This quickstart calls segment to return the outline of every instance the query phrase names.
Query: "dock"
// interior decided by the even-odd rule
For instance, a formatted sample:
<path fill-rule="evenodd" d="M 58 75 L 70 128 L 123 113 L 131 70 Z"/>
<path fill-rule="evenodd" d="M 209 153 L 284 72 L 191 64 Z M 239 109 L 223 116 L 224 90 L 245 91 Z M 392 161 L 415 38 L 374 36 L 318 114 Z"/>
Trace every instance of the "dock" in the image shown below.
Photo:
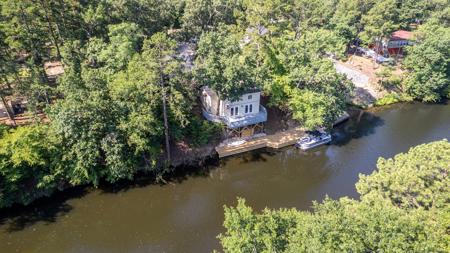
<path fill-rule="evenodd" d="M 250 151 L 263 148 L 270 148 L 277 149 L 292 145 L 296 143 L 298 139 L 304 135 L 305 131 L 300 128 L 294 128 L 284 131 L 275 133 L 275 134 L 258 137 L 244 142 L 238 145 L 231 145 L 217 146 L 216 150 L 220 158 L 233 155 Z"/>

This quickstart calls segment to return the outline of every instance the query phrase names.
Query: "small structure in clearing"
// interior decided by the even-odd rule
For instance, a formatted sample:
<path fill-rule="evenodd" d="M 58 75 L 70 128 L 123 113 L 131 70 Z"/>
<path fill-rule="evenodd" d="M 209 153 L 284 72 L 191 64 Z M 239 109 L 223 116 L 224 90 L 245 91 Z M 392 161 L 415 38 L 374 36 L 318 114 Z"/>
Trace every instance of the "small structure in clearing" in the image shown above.
<path fill-rule="evenodd" d="M 57 77 L 62 75 L 63 73 L 64 75 L 64 67 L 61 61 L 52 61 L 54 62 L 48 61 L 50 62 L 45 62 L 44 65 L 45 72 L 49 81 L 51 82 L 55 82 Z"/>

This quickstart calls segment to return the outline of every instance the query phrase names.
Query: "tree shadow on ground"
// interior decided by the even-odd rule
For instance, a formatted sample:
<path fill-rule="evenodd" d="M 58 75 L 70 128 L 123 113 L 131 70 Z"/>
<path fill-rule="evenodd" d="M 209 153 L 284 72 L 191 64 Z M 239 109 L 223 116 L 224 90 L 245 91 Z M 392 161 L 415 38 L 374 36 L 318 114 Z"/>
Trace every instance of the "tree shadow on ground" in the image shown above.
<path fill-rule="evenodd" d="M 331 144 L 338 146 L 343 146 L 349 143 L 353 139 L 357 139 L 371 135 L 375 133 L 377 128 L 384 125 L 385 123 L 383 119 L 369 112 L 361 110 L 351 117 L 349 121 L 336 127 L 333 132 L 333 140 Z"/>
<path fill-rule="evenodd" d="M 16 204 L 9 208 L 4 209 L 0 211 L 0 226 L 6 226 L 5 231 L 11 233 L 21 231 L 39 222 L 44 222 L 46 225 L 57 221 L 58 217 L 62 216 L 73 210 L 73 207 L 67 203 L 67 200 L 82 197 L 89 192 L 88 187 L 75 187 L 70 189 L 55 193 L 50 197 L 45 197 L 37 200 L 28 206 L 25 206 Z"/>
<path fill-rule="evenodd" d="M 377 100 L 367 88 L 359 87 L 355 87 L 354 92 L 353 103 L 368 106 L 366 105 L 372 104 Z"/>

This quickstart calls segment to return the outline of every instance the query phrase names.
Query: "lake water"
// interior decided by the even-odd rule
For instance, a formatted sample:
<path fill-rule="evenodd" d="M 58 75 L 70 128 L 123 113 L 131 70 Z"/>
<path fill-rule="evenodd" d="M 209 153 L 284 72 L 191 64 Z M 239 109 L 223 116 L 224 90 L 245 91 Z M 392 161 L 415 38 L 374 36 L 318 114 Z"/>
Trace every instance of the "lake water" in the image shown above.
<path fill-rule="evenodd" d="M 219 165 L 189 173 L 165 185 L 157 185 L 142 181 L 112 189 L 75 189 L 60 193 L 54 197 L 19 211 L 11 210 L 0 215 L 0 252 L 43 252 L 47 253 L 82 252 L 210 252 L 214 249 L 221 249 L 216 236 L 223 231 L 223 205 L 234 205 L 238 196 L 245 198 L 254 209 L 292 207 L 305 210 L 310 208 L 313 200 L 320 201 L 327 195 L 333 198 L 347 196 L 359 198 L 354 187 L 360 173 L 369 174 L 373 171 L 378 157 L 391 157 L 416 145 L 446 138 L 450 140 L 450 105 L 399 104 L 386 108 L 363 112 L 335 129 L 333 144 L 305 152 L 290 148 L 275 152 L 256 152 L 221 160 Z"/>

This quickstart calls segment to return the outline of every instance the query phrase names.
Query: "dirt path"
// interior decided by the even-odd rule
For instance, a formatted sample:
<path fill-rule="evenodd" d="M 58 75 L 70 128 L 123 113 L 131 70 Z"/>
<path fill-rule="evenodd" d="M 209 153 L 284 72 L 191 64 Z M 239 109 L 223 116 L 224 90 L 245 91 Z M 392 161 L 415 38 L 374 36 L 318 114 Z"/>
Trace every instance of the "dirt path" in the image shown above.
<path fill-rule="evenodd" d="M 379 83 L 380 77 L 376 74 L 384 68 L 386 67 L 376 63 L 371 59 L 356 55 L 351 55 L 346 62 L 334 61 L 335 67 L 338 73 L 344 74 L 352 81 L 355 86 L 355 91 L 352 98 L 352 102 L 359 105 L 364 105 L 366 106 L 374 103 L 378 99 L 384 96 L 387 92 Z M 401 69 L 397 66 L 393 70 L 392 74 L 399 77 L 403 74 Z"/>
<path fill-rule="evenodd" d="M 384 95 L 379 91 L 379 88 L 374 85 L 374 79 L 372 76 L 362 72 L 362 71 L 348 63 L 338 62 L 340 61 L 335 61 L 334 63 L 337 72 L 346 75 L 348 79 L 352 81 L 355 86 L 354 94 L 352 96 L 351 100 L 354 104 L 363 105 L 367 106 L 374 103 L 378 99 Z"/>

